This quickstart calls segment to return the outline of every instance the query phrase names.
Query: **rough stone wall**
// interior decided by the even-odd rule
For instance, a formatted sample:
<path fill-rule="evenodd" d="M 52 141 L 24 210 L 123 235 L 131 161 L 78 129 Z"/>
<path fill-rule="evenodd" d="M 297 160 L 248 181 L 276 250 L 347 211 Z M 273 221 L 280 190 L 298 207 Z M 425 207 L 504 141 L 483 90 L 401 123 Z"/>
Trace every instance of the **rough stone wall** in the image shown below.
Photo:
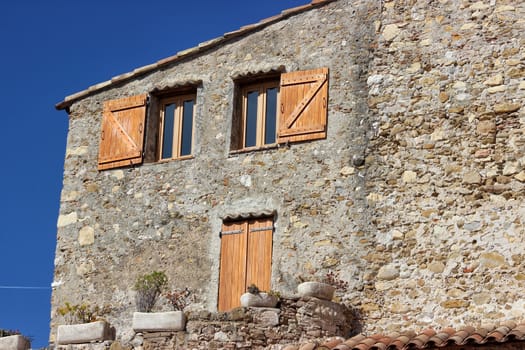
<path fill-rule="evenodd" d="M 52 332 L 61 320 L 55 310 L 65 302 L 112 305 L 113 310 L 106 318 L 116 327 L 119 339 L 130 340 L 134 293 L 131 287 L 139 274 L 164 269 L 174 286 L 196 289 L 199 303 L 208 311 L 216 308 L 219 265 L 221 216 L 232 213 L 268 209 L 276 211 L 272 268 L 272 289 L 291 294 L 300 280 L 322 278 L 330 269 L 350 284 L 347 292 L 338 297 L 360 313 L 363 330 L 378 331 L 493 321 L 523 317 L 525 301 L 520 294 L 525 278 L 523 270 L 524 213 L 523 190 L 525 178 L 524 137 L 525 5 L 519 0 L 478 1 L 441 0 L 405 1 L 340 0 L 289 18 L 163 69 L 99 92 L 74 103 L 70 109 L 70 123 L 57 240 L 54 289 L 52 299 Z M 328 138 L 257 152 L 229 154 L 235 78 L 283 67 L 287 71 L 329 67 Z M 149 163 L 129 169 L 96 171 L 102 104 L 105 100 L 134 95 L 200 80 L 197 96 L 194 159 L 157 164 Z"/>
<path fill-rule="evenodd" d="M 524 279 L 525 152 L 525 4 L 521 1 L 388 1 L 384 3 L 368 79 L 368 103 L 375 133 L 367 150 L 367 201 L 373 215 L 370 223 L 374 228 L 362 256 L 369 263 L 365 278 L 365 288 L 355 306 L 363 311 L 365 329 L 386 330 L 495 322 L 506 319 L 523 319 L 525 314 Z"/>
<path fill-rule="evenodd" d="M 177 63 L 172 66 L 100 92 L 75 103 L 70 107 L 70 121 L 58 231 L 55 267 L 55 287 L 52 299 L 52 328 L 62 321 L 55 310 L 65 302 L 112 306 L 114 311 L 105 316 L 117 330 L 119 338 L 129 339 L 131 314 L 135 310 L 133 284 L 139 274 L 162 269 L 169 276 L 171 287 L 188 287 L 197 291 L 197 300 L 205 309 L 216 310 L 219 267 L 221 218 L 228 214 L 264 210 L 276 210 L 272 265 L 272 288 L 291 295 L 301 280 L 322 276 L 330 269 L 342 269 L 341 278 L 357 280 L 363 267 L 358 256 L 347 253 L 360 246 L 358 232 L 367 226 L 364 182 L 351 165 L 355 155 L 363 158 L 367 129 L 366 116 L 360 112 L 366 104 L 366 75 L 356 76 L 369 46 L 361 39 L 373 32 L 373 24 L 357 12 L 368 12 L 368 7 L 357 2 L 352 6 L 341 0 L 271 25 L 246 37 L 233 39 L 213 50 Z M 233 108 L 234 78 L 284 68 L 287 72 L 325 67 L 330 68 L 327 139 L 256 152 L 229 154 Z M 197 91 L 194 159 L 146 164 L 128 169 L 96 171 L 103 101 L 197 81 L 202 82 Z"/>
<path fill-rule="evenodd" d="M 57 345 L 57 350 L 108 349 L 112 350 L 127 349 L 145 350 L 212 349 L 275 349 L 281 349 L 289 344 L 313 341 L 324 338 L 347 335 L 351 331 L 354 320 L 354 315 L 346 306 L 333 302 L 310 297 L 287 297 L 281 298 L 277 308 L 240 307 L 227 312 L 191 311 L 187 312 L 186 330 L 177 332 L 152 332 L 136 333 L 129 343 L 124 345 L 119 341 L 108 341 L 89 344 L 79 344 Z"/>

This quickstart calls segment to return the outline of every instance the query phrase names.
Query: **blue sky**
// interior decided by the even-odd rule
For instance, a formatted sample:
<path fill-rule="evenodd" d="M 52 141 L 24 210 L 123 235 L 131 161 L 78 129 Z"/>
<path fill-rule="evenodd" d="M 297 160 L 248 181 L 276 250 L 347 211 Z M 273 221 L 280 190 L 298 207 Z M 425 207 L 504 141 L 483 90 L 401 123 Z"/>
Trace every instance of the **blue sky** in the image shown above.
<path fill-rule="evenodd" d="M 56 231 L 68 122 L 66 112 L 54 110 L 54 105 L 66 96 L 125 72 L 172 55 L 181 50 L 276 14 L 284 9 L 309 3 L 309 0 L 272 0 L 258 1 L 236 0 L 196 0 L 192 1 L 162 0 L 143 1 L 129 0 L 48 0 L 3 1 L 0 12 L 0 100 L 2 107 L 0 144 L 3 155 L 0 176 L 0 328 L 17 329 L 33 339 L 33 348 L 47 346 L 49 329 L 50 299 Z"/>

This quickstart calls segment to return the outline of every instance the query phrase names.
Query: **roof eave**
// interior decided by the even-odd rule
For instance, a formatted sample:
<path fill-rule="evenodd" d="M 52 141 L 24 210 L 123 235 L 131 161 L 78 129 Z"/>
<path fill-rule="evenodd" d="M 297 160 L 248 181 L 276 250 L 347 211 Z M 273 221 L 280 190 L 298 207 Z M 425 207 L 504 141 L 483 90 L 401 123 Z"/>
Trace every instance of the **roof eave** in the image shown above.
<path fill-rule="evenodd" d="M 201 43 L 194 47 L 181 51 L 174 55 L 160 60 L 155 63 L 137 68 L 131 72 L 126 73 L 116 76 L 111 79 L 92 86 L 84 90 L 68 96 L 62 101 L 55 105 L 56 110 L 67 110 L 75 102 L 110 86 L 130 80 L 138 76 L 146 74 L 167 65 L 172 64 L 189 56 L 198 54 L 206 50 L 216 47 L 225 43 L 232 39 L 247 35 L 270 25 L 288 18 L 292 16 L 338 0 L 312 0 L 311 3 L 304 5 L 284 10 L 280 14 L 263 19 L 254 24 L 246 25 L 235 31 L 229 32 L 219 37 Z"/>

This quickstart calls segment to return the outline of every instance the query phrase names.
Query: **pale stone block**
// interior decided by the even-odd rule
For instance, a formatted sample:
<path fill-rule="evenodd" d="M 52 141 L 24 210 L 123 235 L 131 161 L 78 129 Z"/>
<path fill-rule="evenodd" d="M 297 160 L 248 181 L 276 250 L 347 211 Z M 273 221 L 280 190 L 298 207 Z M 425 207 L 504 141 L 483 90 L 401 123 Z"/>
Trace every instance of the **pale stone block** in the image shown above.
<path fill-rule="evenodd" d="M 30 349 L 30 343 L 26 338 L 21 335 L 11 335 L 13 336 L 1 337 L 0 340 L 0 350 L 26 350 Z"/>
<path fill-rule="evenodd" d="M 492 94 L 495 93 L 502 92 L 506 91 L 506 85 L 500 85 L 498 86 L 494 86 L 487 89 L 487 92 Z"/>
<path fill-rule="evenodd" d="M 470 8 L 473 10 L 484 10 L 489 8 L 490 6 L 490 5 L 483 2 L 484 1 L 479 1 L 470 6 Z"/>
<path fill-rule="evenodd" d="M 417 173 L 413 171 L 405 171 L 402 176 L 402 181 L 405 183 L 414 183 L 417 179 Z"/>
<path fill-rule="evenodd" d="M 465 24 L 461 26 L 460 30 L 468 30 L 476 28 L 477 24 L 475 23 L 469 22 L 471 23 L 465 23 Z"/>
<path fill-rule="evenodd" d="M 222 342 L 226 342 L 230 340 L 227 334 L 221 331 L 220 331 L 214 334 L 214 340 L 217 341 Z"/>
<path fill-rule="evenodd" d="M 480 255 L 480 264 L 488 268 L 493 268 L 507 265 L 506 261 L 504 256 L 496 252 L 485 252 Z"/>
<path fill-rule="evenodd" d="M 377 278 L 381 280 L 391 280 L 395 279 L 400 276 L 399 275 L 399 270 L 393 265 L 388 264 L 384 266 L 379 269 L 378 273 Z"/>
<path fill-rule="evenodd" d="M 496 104 L 494 107 L 494 111 L 497 113 L 510 113 L 518 110 L 521 108 L 521 104 L 519 103 L 514 103 L 506 102 L 504 103 Z"/>
<path fill-rule="evenodd" d="M 385 26 L 383 31 L 382 34 L 385 40 L 390 41 L 393 39 L 400 33 L 401 29 L 395 24 L 390 24 Z"/>
<path fill-rule="evenodd" d="M 87 154 L 88 150 L 88 147 L 86 146 L 78 146 L 80 147 L 70 148 L 66 149 L 66 157 L 73 156 L 78 156 L 82 155 Z"/>
<path fill-rule="evenodd" d="M 463 178 L 463 182 L 469 184 L 480 184 L 482 179 L 479 173 L 475 171 L 472 171 L 465 174 L 464 174 Z"/>
<path fill-rule="evenodd" d="M 79 232 L 78 241 L 81 246 L 90 245 L 94 243 L 94 230 L 93 228 L 89 226 L 84 226 Z"/>
<path fill-rule="evenodd" d="M 274 327 L 279 325 L 279 318 L 280 310 L 278 309 L 263 309 L 261 310 L 266 310 L 260 313 L 254 314 L 253 322 L 263 327 Z"/>
<path fill-rule="evenodd" d="M 355 173 L 355 168 L 347 166 L 345 166 L 340 170 L 340 174 L 344 176 L 354 175 Z"/>
<path fill-rule="evenodd" d="M 521 182 L 525 182 L 525 171 L 521 171 L 521 172 L 514 176 L 514 178 Z"/>
<path fill-rule="evenodd" d="M 185 329 L 186 318 L 182 311 L 173 311 L 171 312 L 161 312 L 149 313 L 135 312 L 133 315 L 132 327 L 135 332 L 145 332 L 168 331 L 181 331 Z"/>
<path fill-rule="evenodd" d="M 68 214 L 62 215 L 60 215 L 57 222 L 57 226 L 58 228 L 67 226 L 68 225 L 75 223 L 78 221 L 78 217 L 76 212 L 73 212 Z"/>
<path fill-rule="evenodd" d="M 505 12 L 510 11 L 515 11 L 515 7 L 510 5 L 504 5 L 496 8 L 494 12 L 497 13 Z"/>
<path fill-rule="evenodd" d="M 495 86 L 503 84 L 503 78 L 502 74 L 497 74 L 493 76 L 484 81 L 484 84 L 490 86 Z"/>
<path fill-rule="evenodd" d="M 435 262 L 431 262 L 428 266 L 428 270 L 429 270 L 434 273 L 441 273 L 444 271 L 445 267 L 445 266 L 442 262 L 438 261 L 433 261 Z"/>
<path fill-rule="evenodd" d="M 70 325 L 59 325 L 57 332 L 57 344 L 77 344 L 94 342 L 99 341 L 111 340 L 112 337 L 110 328 L 108 323 L 104 321 L 97 321 L 95 322 Z"/>
<path fill-rule="evenodd" d="M 384 197 L 380 194 L 376 193 L 371 193 L 367 196 L 367 200 L 371 202 L 377 202 L 382 201 Z"/>
<path fill-rule="evenodd" d="M 419 62 L 414 62 L 410 67 L 406 69 L 406 72 L 412 74 L 418 72 L 421 68 L 421 63 Z"/>

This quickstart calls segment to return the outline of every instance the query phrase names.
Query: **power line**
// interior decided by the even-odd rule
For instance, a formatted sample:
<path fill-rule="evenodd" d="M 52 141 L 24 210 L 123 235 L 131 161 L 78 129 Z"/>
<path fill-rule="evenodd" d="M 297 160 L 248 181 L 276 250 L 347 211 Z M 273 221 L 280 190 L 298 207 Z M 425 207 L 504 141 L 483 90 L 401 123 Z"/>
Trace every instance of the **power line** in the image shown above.
<path fill-rule="evenodd" d="M 6 286 L 0 285 L 0 289 L 18 289 L 37 290 L 49 290 L 52 288 L 50 287 L 31 286 Z"/>

